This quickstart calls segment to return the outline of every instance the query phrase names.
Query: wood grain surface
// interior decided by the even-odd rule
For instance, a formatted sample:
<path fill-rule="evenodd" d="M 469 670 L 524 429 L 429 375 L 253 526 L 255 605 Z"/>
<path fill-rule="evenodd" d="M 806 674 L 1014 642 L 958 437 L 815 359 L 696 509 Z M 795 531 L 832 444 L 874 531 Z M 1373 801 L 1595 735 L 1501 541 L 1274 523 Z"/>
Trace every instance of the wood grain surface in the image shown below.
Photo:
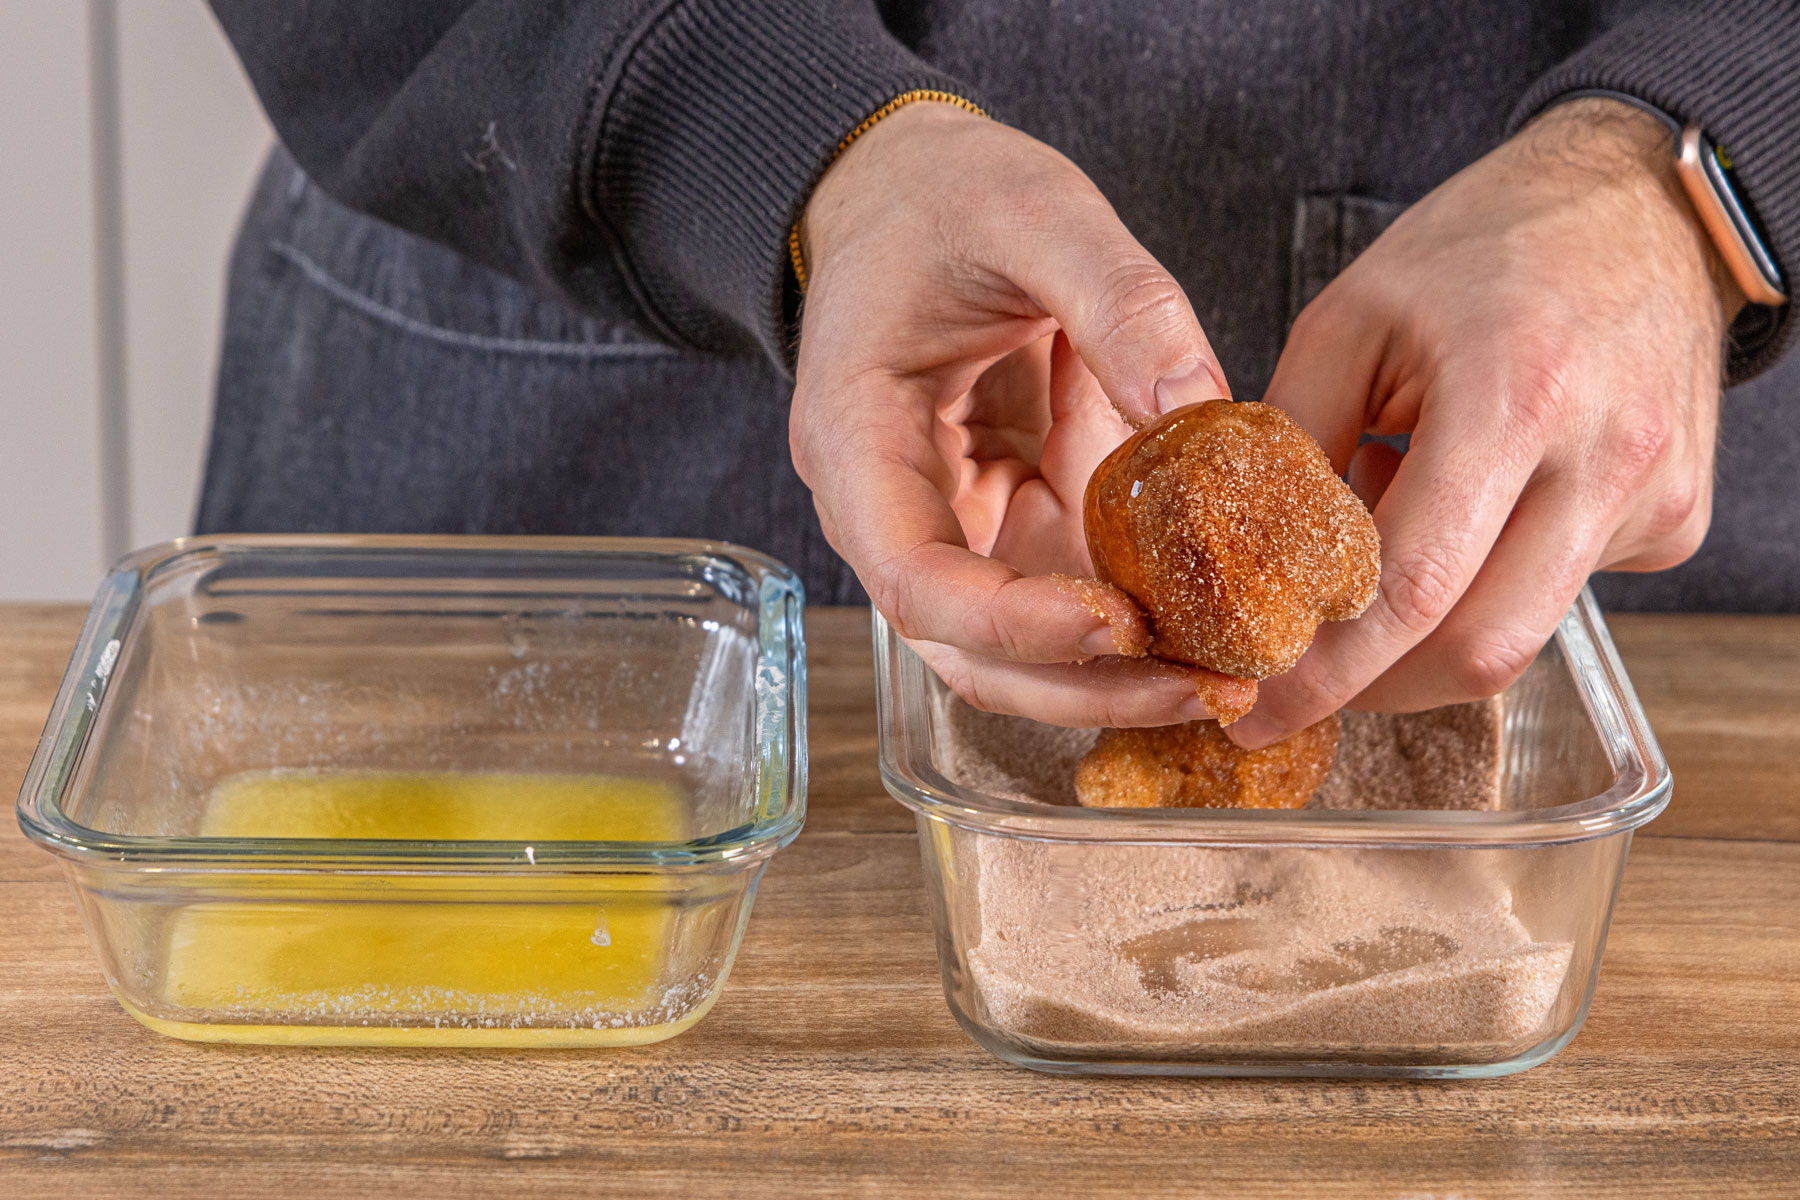
<path fill-rule="evenodd" d="M 813 766 L 808 830 L 771 866 L 740 958 L 717 1009 L 689 1033 L 656 1047 L 596 1052 L 334 1050 L 199 1046 L 159 1037 L 128 1019 L 104 988 L 56 866 L 6 822 L 0 845 L 0 1196 L 26 1197 L 642 1195 L 647 1196 L 1455 1196 L 1711 1197 L 1800 1195 L 1800 618 L 1616 617 L 1616 637 L 1677 774 L 1673 807 L 1635 842 L 1589 1022 L 1565 1053 L 1526 1074 L 1483 1082 L 1319 1082 L 1056 1078 L 1009 1067 L 982 1053 L 957 1030 L 942 1000 L 910 815 L 884 795 L 877 776 L 867 620 L 861 611 L 810 612 Z M 20 780 L 81 617 L 74 610 L 0 606 L 0 781 Z"/>

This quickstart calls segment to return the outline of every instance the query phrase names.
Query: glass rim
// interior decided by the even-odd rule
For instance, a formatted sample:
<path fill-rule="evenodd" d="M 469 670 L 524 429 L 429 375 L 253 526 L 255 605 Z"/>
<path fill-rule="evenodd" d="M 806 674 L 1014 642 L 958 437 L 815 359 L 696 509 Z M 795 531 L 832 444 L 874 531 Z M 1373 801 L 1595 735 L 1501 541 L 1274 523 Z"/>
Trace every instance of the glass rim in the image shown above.
<path fill-rule="evenodd" d="M 792 842 L 804 822 L 807 770 L 804 588 L 791 568 L 760 551 L 717 540 L 608 537 L 474 535 L 257 534 L 174 539 L 127 554 L 105 576 L 92 602 L 19 792 L 16 816 L 26 837 L 62 857 L 99 866 L 212 873 L 481 873 L 748 868 Z M 756 819 L 705 838 L 671 841 L 460 840 L 202 837 L 107 833 L 71 819 L 63 801 L 90 749 L 91 733 L 107 707 L 116 661 L 138 625 L 145 590 L 156 578 L 203 555 L 314 553 L 321 551 L 386 558 L 453 553 L 500 558 L 523 553 L 621 561 L 708 559 L 744 570 L 758 585 L 757 656 L 750 685 L 754 690 L 751 751 L 755 764 L 744 786 L 761 798 Z"/>
<path fill-rule="evenodd" d="M 1611 785 L 1596 795 L 1558 806 L 1522 810 L 1122 809 L 1084 808 L 1002 798 L 959 785 L 936 770 L 926 738 L 926 664 L 876 612 L 874 622 L 881 775 L 889 793 L 923 817 L 962 828 L 1029 840 L 1213 846 L 1241 845 L 1379 848 L 1488 848 L 1586 841 L 1635 829 L 1663 811 L 1672 791 L 1672 775 L 1590 590 L 1584 588 L 1553 634 L 1614 773 Z"/>

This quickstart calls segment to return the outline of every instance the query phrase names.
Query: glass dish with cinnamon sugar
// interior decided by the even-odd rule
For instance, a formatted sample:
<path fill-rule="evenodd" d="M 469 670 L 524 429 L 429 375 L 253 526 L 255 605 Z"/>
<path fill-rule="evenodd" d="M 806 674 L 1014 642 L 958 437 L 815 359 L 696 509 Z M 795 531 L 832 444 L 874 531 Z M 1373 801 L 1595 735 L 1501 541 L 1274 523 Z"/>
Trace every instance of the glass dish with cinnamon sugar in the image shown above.
<path fill-rule="evenodd" d="M 1399 719 L 1347 713 L 1336 764 L 1306 809 L 1112 809 L 1075 806 L 1072 771 L 1097 734 L 977 712 L 961 702 L 877 615 L 875 622 L 881 769 L 888 790 L 916 813 L 947 1003 L 974 1041 L 1006 1061 L 1054 1073 L 1121 1074 L 1478 1077 L 1522 1071 L 1555 1055 L 1578 1031 L 1594 990 L 1610 913 L 1634 830 L 1666 807 L 1672 777 L 1590 594 L 1583 594 L 1527 673 L 1496 700 Z"/>

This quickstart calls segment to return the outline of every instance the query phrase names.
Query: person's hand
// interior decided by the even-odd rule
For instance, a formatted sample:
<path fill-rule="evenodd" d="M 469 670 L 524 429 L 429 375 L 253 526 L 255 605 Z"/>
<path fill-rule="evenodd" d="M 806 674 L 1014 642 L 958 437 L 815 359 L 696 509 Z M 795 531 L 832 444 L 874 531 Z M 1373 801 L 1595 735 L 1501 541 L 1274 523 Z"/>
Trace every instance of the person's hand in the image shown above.
<path fill-rule="evenodd" d="M 1130 235 L 1095 186 L 1066 158 L 1026 135 L 947 105 L 920 103 L 902 108 L 867 131 L 832 166 L 808 202 L 801 232 L 809 269 L 791 420 L 793 463 L 812 491 L 826 536 L 856 571 L 878 609 L 960 695 L 978 706 L 1070 725 L 1156 725 L 1210 716 L 1195 690 L 1225 678 L 1187 666 L 1115 655 L 1146 640 L 1142 614 L 1120 593 L 1052 577 L 1092 575 L 1080 518 L 1082 498 L 1091 471 L 1130 431 L 1162 410 L 1226 395 L 1223 374 L 1179 285 Z"/>
<path fill-rule="evenodd" d="M 1414 205 L 1299 315 L 1266 396 L 1310 431 L 1373 509 L 1383 542 L 1382 583 L 1375 605 L 1356 621 L 1326 627 L 1294 670 L 1264 685 L 1257 709 L 1230 731 L 1244 745 L 1263 745 L 1345 706 L 1407 711 L 1497 694 L 1529 665 L 1593 569 L 1656 570 L 1684 561 L 1698 547 L 1708 525 L 1724 329 L 1744 300 L 1720 266 L 1672 171 L 1669 132 L 1652 118 L 1616 101 L 1580 100 L 1556 108 Z M 1408 453 L 1357 440 L 1365 432 L 1412 435 Z"/>

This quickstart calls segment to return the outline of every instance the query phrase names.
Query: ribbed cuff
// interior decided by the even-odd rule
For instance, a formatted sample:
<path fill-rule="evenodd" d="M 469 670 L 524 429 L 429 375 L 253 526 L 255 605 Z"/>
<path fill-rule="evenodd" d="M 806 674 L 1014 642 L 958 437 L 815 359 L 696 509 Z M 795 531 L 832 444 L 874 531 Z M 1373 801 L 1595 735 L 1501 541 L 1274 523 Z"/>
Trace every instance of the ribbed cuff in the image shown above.
<path fill-rule="evenodd" d="M 1513 112 L 1513 130 L 1569 92 L 1602 87 L 1638 96 L 1684 122 L 1695 121 L 1732 156 L 1736 176 L 1791 290 L 1800 268 L 1800 7 L 1791 0 L 1699 0 L 1644 12 L 1614 26 L 1538 81 Z M 1727 382 L 1738 383 L 1770 368 L 1791 346 L 1797 334 L 1791 303 L 1777 310 L 1749 305 L 1732 328 L 1727 360 Z"/>
<path fill-rule="evenodd" d="M 885 30 L 871 4 L 831 0 L 679 0 L 664 7 L 644 29 L 614 78 L 601 83 L 585 206 L 613 235 L 644 306 L 670 335 L 694 347 L 722 353 L 761 352 L 791 370 L 794 337 L 788 316 L 788 236 L 807 197 L 846 134 L 893 97 L 920 88 L 969 95 L 960 83 L 915 57 Z"/>

